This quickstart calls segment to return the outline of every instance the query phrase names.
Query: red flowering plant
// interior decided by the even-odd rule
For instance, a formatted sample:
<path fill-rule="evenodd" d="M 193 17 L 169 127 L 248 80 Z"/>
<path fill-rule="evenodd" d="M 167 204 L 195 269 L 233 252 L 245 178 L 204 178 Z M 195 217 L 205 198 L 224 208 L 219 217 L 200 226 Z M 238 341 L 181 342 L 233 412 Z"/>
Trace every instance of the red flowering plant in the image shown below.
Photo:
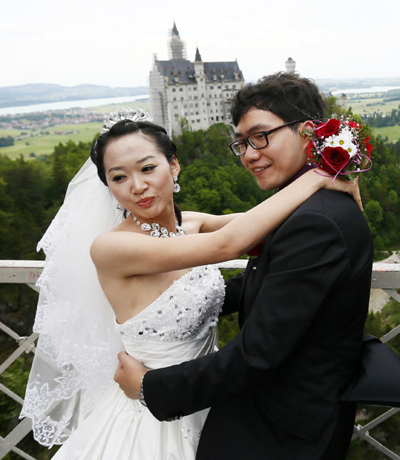
<path fill-rule="evenodd" d="M 367 171 L 372 167 L 371 155 L 372 147 L 365 127 L 351 119 L 342 117 L 341 119 L 329 119 L 324 123 L 320 123 L 316 128 L 304 130 L 304 134 L 308 135 L 310 139 L 308 150 L 309 160 L 313 163 L 317 164 L 318 168 L 333 176 L 334 174 L 334 181 L 338 175 L 345 176 L 352 180 L 356 174 Z"/>

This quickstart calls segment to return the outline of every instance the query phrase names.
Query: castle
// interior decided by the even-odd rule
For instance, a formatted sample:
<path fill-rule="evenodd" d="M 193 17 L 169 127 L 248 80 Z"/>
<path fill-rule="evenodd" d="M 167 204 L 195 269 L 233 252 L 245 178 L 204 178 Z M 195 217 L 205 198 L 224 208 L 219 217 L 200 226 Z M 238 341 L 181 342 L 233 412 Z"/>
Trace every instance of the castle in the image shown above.
<path fill-rule="evenodd" d="M 186 57 L 185 43 L 181 39 L 175 23 L 168 39 L 169 60 L 159 60 L 155 57 L 149 79 L 150 107 L 154 122 L 164 127 L 169 134 L 181 134 L 181 119 L 187 119 L 190 130 L 206 129 L 216 123 L 231 123 L 230 111 L 231 101 L 235 93 L 244 86 L 244 78 L 237 61 L 229 62 L 203 62 L 198 48 L 197 48 L 194 62 L 190 62 Z"/>

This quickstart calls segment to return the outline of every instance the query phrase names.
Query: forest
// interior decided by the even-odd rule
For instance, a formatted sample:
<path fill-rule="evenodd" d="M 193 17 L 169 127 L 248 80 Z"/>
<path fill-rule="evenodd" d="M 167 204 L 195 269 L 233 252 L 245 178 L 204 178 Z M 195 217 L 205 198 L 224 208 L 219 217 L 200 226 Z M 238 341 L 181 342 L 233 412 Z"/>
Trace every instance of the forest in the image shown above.
<path fill-rule="evenodd" d="M 63 201 L 67 185 L 86 160 L 90 151 L 91 143 L 70 143 L 57 145 L 51 155 L 41 156 L 29 160 L 21 156 L 16 161 L 0 154 L 0 259 L 25 260 L 44 259 L 43 253 L 36 253 L 36 245 L 58 210 Z M 241 165 L 240 160 L 229 153 L 228 144 L 232 141 L 233 129 L 227 125 L 217 124 L 204 131 L 190 131 L 186 121 L 182 120 L 182 134 L 173 137 L 178 149 L 178 158 L 182 167 L 180 178 L 181 192 L 175 197 L 182 210 L 197 210 L 210 213 L 221 214 L 246 211 L 272 194 L 260 190 L 252 177 Z M 373 236 L 377 259 L 381 256 L 381 252 L 400 248 L 400 140 L 395 143 L 386 143 L 381 139 L 375 137 L 371 131 L 372 154 L 373 168 L 360 178 L 360 187 L 364 208 L 364 212 Z M 0 285 L 0 320 L 22 336 L 31 334 L 37 299 L 37 294 L 27 286 L 18 285 Z M 392 301 L 379 313 L 370 313 L 367 321 L 366 332 L 381 336 L 400 322 L 400 314 L 397 302 Z M 0 376 L 0 382 L 23 397 L 31 360 L 29 354 L 19 359 Z M 19 405 L 0 392 L 0 435 L 5 436 L 18 423 Z M 398 436 L 400 425 L 400 413 L 378 426 L 379 433 L 371 433 L 400 455 L 400 443 Z M 348 460 L 376 460 L 385 458 L 364 441 L 352 442 Z M 238 331 L 235 315 L 222 319 L 219 323 L 220 342 L 223 347 Z M 28 435 L 21 443 L 21 448 L 36 458 L 42 460 L 50 458 L 54 453 L 37 445 Z M 15 343 L 1 332 L 0 337 L 0 362 L 15 349 Z M 363 415 L 363 424 L 384 410 L 376 408 L 359 408 Z M 326 116 L 341 112 L 334 99 L 329 97 Z M 391 344 L 400 354 L 400 336 Z M 15 454 L 8 454 L 5 458 L 9 460 L 20 458 Z M 226 277 L 236 274 L 224 273 Z"/>

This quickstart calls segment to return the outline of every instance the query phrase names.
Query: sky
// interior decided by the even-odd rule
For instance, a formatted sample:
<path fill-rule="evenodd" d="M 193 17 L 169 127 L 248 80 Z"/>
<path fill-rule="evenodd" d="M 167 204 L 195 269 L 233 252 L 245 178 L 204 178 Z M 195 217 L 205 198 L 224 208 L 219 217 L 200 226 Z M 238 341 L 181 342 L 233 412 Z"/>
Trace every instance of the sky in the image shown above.
<path fill-rule="evenodd" d="M 54 83 L 66 86 L 93 84 L 121 87 L 147 86 L 155 52 L 159 60 L 168 59 L 167 39 L 175 20 L 181 38 L 186 42 L 187 58 L 193 62 L 197 45 L 204 61 L 237 61 L 247 81 L 255 81 L 262 76 L 285 69 L 284 63 L 290 56 L 297 62 L 296 71 L 305 77 L 316 79 L 338 79 L 400 77 L 400 25 L 400 0 L 340 0 L 320 2 L 289 0 L 216 1 L 212 0 L 155 0 L 151 1 L 125 0 L 20 0 L 16 2 L 2 0 L 0 20 L 0 87 L 37 83 Z"/>

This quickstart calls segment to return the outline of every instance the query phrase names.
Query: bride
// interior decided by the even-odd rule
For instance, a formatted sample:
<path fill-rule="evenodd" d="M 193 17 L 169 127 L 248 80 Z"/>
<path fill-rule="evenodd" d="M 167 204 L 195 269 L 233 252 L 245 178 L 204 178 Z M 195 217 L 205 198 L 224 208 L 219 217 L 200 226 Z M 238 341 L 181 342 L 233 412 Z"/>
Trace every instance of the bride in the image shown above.
<path fill-rule="evenodd" d="M 46 254 L 46 264 L 39 282 L 40 294 L 34 328 L 40 335 L 20 417 L 32 418 L 34 438 L 45 446 L 64 444 L 53 459 L 118 460 L 194 460 L 207 409 L 172 422 L 159 422 L 140 402 L 127 398 L 112 378 L 118 365 L 117 354 L 124 350 L 152 369 L 180 363 L 215 351 L 217 346 L 216 325 L 224 297 L 224 282 L 218 269 L 213 264 L 238 257 L 259 243 L 302 203 L 320 188 L 330 188 L 350 193 L 358 199 L 358 187 L 348 182 L 327 178 L 310 171 L 254 209 L 243 215 L 215 216 L 192 212 L 181 213 L 173 201 L 173 193 L 179 192 L 178 178 L 180 170 L 175 146 L 162 127 L 152 124 L 149 116 L 140 109 L 121 109 L 106 117 L 101 133 L 92 148 L 91 157 L 71 182 L 63 205 L 39 244 Z"/>

